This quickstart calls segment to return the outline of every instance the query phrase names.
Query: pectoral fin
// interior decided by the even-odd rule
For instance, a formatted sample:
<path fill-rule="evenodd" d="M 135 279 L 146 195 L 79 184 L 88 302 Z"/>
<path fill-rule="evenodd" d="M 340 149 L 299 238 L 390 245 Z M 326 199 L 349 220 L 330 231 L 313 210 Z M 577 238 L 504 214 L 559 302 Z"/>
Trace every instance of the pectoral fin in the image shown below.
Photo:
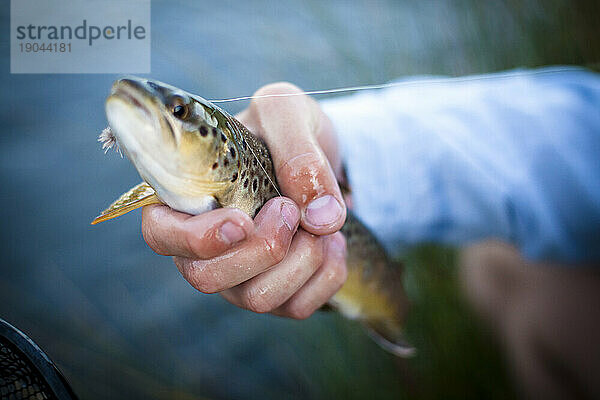
<path fill-rule="evenodd" d="M 143 206 L 153 204 L 163 204 L 156 195 L 154 189 L 145 182 L 142 182 L 123 194 L 90 223 L 93 225 L 120 216 L 128 212 Z"/>

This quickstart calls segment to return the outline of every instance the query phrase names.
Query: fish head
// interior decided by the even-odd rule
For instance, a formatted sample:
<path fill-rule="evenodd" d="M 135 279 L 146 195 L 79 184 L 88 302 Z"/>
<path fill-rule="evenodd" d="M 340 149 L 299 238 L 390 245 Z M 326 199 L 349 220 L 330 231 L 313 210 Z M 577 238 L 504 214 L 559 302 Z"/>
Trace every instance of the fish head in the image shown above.
<path fill-rule="evenodd" d="M 197 214 L 216 207 L 214 196 L 230 189 L 232 175 L 236 173 L 236 163 L 225 162 L 231 150 L 229 137 L 232 133 L 227 129 L 226 118 L 218 108 L 202 98 L 158 81 L 132 77 L 116 80 L 106 103 L 106 114 L 113 134 L 120 148 L 132 162 L 143 179 L 155 190 L 158 197 L 176 210 Z"/>

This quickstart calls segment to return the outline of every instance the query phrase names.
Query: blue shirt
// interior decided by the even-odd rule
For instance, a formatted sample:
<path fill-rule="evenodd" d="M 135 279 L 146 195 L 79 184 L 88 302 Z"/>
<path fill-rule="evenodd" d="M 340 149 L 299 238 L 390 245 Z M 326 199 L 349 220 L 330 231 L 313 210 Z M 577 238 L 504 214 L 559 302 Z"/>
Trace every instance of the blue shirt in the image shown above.
<path fill-rule="evenodd" d="M 573 263 L 600 259 L 600 75 L 578 68 L 547 68 L 530 71 L 513 71 L 464 79 L 436 78 L 406 80 L 400 86 L 323 101 L 322 106 L 336 127 L 353 192 L 353 200 L 356 212 L 390 250 L 425 242 L 459 245 L 487 238 L 497 238 L 515 244 L 529 258 Z"/>

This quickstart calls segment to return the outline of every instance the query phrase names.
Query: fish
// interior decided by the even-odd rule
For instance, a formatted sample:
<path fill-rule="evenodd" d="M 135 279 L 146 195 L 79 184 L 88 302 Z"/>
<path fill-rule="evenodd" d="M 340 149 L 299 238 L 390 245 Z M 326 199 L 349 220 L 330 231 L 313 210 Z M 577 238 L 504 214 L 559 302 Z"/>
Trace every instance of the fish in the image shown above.
<path fill-rule="evenodd" d="M 137 208 L 152 204 L 165 204 L 175 210 L 193 215 L 197 215 L 221 207 L 236 207 L 253 218 L 268 200 L 280 194 L 272 160 L 267 145 L 227 111 L 199 96 L 159 81 L 134 77 L 124 77 L 114 83 L 105 105 L 109 127 L 104 130 L 99 139 L 105 150 L 114 147 L 132 162 L 143 181 L 122 195 L 91 222 L 95 224 L 115 218 Z M 416 350 L 404 339 L 403 326 L 409 307 L 409 301 L 403 286 L 401 263 L 390 258 L 373 234 L 352 211 L 348 210 L 346 220 L 341 230 L 347 242 L 347 279 L 340 290 L 329 300 L 328 305 L 350 319 L 360 321 L 377 344 L 385 350 L 397 356 L 406 357 L 414 355 Z"/>

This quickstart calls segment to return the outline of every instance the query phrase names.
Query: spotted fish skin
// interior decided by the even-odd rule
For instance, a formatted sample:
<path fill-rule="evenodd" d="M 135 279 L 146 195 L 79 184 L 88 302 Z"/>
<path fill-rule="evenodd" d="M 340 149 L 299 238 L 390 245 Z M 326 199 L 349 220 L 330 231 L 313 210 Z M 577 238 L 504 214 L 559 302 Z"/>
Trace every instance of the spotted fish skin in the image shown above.
<path fill-rule="evenodd" d="M 227 152 L 232 159 L 231 163 L 235 164 L 238 168 L 230 172 L 232 185 L 230 189 L 215 196 L 221 206 L 238 208 L 245 212 L 253 218 L 266 202 L 279 194 L 273 163 L 268 150 L 264 142 L 253 134 L 235 118 L 219 110 L 218 113 L 219 129 L 225 132 L 225 144 L 229 143 Z"/>
<path fill-rule="evenodd" d="M 402 325 L 407 309 L 408 300 L 404 294 L 401 277 L 402 267 L 389 259 L 385 251 L 373 234 L 358 218 L 352 211 L 348 209 L 346 221 L 341 230 L 345 237 L 348 251 L 347 258 L 348 276 L 347 281 L 329 303 L 349 318 L 363 320 L 376 336 L 374 339 L 381 340 L 381 345 L 392 352 L 403 353 L 413 351 L 402 340 Z M 252 134 L 249 130 L 233 117 L 224 113 L 227 122 L 226 127 L 236 143 L 243 161 L 242 178 L 230 195 L 218 199 L 222 206 L 240 208 L 251 216 L 255 215 L 266 201 L 278 195 L 279 191 L 273 171 L 273 164 L 268 149 L 263 141 Z"/>
<path fill-rule="evenodd" d="M 99 222 L 119 215 L 120 208 L 127 212 L 139 205 L 163 203 L 177 210 L 191 214 L 198 214 L 217 207 L 236 207 L 253 217 L 267 201 L 279 194 L 272 159 L 266 144 L 226 111 L 200 97 L 160 82 L 135 78 L 128 78 L 116 82 L 107 103 L 107 117 L 119 145 L 145 181 L 125 194 L 95 220 Z M 403 341 L 402 326 L 409 304 L 403 288 L 401 265 L 390 260 L 376 238 L 362 222 L 349 210 L 346 221 L 341 230 L 347 241 L 347 260 L 348 276 L 346 282 L 329 303 L 346 317 L 361 321 L 367 328 L 371 336 L 381 347 L 399 356 L 411 356 L 415 349 Z"/>

